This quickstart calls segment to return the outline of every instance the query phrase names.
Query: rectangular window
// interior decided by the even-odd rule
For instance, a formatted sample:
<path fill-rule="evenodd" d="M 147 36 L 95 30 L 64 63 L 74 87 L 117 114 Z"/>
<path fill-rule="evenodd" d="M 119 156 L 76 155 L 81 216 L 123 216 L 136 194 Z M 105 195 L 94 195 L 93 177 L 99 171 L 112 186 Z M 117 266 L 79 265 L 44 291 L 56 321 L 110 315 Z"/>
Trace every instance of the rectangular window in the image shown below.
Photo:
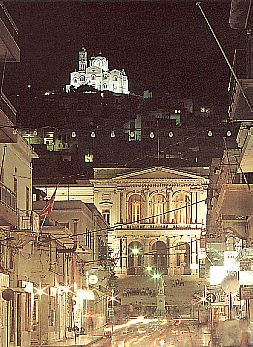
<path fill-rule="evenodd" d="M 94 158 L 93 154 L 85 154 L 84 159 L 85 162 L 93 162 Z"/>
<path fill-rule="evenodd" d="M 103 210 L 102 213 L 102 215 L 105 221 L 109 224 L 110 224 L 110 210 Z"/>

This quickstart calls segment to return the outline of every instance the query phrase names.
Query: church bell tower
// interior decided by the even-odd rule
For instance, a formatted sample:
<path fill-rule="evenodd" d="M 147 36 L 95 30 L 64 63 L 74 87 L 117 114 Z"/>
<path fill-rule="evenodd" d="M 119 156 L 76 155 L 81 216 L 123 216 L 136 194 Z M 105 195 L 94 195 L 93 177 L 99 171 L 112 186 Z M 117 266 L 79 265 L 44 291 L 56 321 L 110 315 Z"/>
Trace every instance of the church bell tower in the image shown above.
<path fill-rule="evenodd" d="M 79 71 L 86 71 L 87 65 L 87 52 L 85 48 L 82 48 L 80 52 L 79 50 Z"/>

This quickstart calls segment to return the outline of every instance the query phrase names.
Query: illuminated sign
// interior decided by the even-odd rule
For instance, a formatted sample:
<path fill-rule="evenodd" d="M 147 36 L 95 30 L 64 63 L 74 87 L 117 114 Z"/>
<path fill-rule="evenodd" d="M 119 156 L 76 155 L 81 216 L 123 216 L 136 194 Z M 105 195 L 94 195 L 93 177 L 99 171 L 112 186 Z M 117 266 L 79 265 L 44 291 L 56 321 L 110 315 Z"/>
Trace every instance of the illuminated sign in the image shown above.
<path fill-rule="evenodd" d="M 96 284 L 98 281 L 98 277 L 95 275 L 90 275 L 89 278 L 89 283 L 92 284 Z"/>
<path fill-rule="evenodd" d="M 253 299 L 253 287 L 241 287 L 240 293 L 240 297 L 242 301 L 243 300 Z"/>
<path fill-rule="evenodd" d="M 236 271 L 234 270 L 239 270 L 239 264 L 237 260 L 236 259 L 238 255 L 238 252 L 236 251 L 225 251 L 224 254 L 224 266 L 227 270 Z"/>
<path fill-rule="evenodd" d="M 240 285 L 253 285 L 253 271 L 240 271 L 239 275 L 239 279 Z"/>
<path fill-rule="evenodd" d="M 210 266 L 210 285 L 220 285 L 224 279 L 228 274 L 229 271 L 223 266 Z"/>

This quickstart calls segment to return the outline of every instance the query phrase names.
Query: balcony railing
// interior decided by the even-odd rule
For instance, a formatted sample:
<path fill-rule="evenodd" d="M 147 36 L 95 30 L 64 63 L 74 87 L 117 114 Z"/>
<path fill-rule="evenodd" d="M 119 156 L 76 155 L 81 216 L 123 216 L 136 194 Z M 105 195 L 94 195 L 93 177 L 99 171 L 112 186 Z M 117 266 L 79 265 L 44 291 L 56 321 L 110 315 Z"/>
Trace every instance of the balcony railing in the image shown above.
<path fill-rule="evenodd" d="M 127 274 L 130 275 L 140 275 L 147 274 L 147 272 L 144 267 L 140 266 L 136 266 L 138 267 L 128 267 L 127 270 Z M 167 275 L 168 273 L 168 268 L 166 267 L 156 267 L 155 264 L 153 268 L 157 271 L 156 272 L 160 273 L 164 275 Z"/>
<path fill-rule="evenodd" d="M 141 223 L 137 224 L 138 223 L 134 223 L 132 224 L 118 224 L 114 227 L 117 229 L 150 229 L 155 229 L 162 230 L 160 229 L 179 230 L 198 229 L 203 229 L 204 227 L 205 226 L 201 223 L 181 224 L 170 223 L 162 224 L 145 223 Z"/>
<path fill-rule="evenodd" d="M 1 92 L 0 99 L 0 108 L 9 119 L 12 123 L 14 126 L 16 123 L 16 110 L 9 100 L 8 99 L 4 94 L 5 93 Z"/>
<path fill-rule="evenodd" d="M 130 275 L 142 275 L 144 272 L 143 267 L 128 267 L 127 270 L 127 274 Z"/>
<path fill-rule="evenodd" d="M 11 191 L 11 190 L 1 183 L 0 184 L 0 200 L 1 204 L 2 204 L 11 209 L 14 211 L 16 211 L 17 207 L 17 199 L 15 193 Z"/>
<path fill-rule="evenodd" d="M 7 28 L 12 35 L 15 40 L 17 40 L 18 30 L 18 29 L 13 20 L 2 1 L 0 1 L 0 18 L 4 23 Z"/>
<path fill-rule="evenodd" d="M 38 232 L 40 229 L 40 221 L 39 216 L 36 212 L 32 211 L 23 211 L 19 210 L 18 213 L 18 227 L 17 225 L 18 230 L 25 230 L 29 231 Z"/>

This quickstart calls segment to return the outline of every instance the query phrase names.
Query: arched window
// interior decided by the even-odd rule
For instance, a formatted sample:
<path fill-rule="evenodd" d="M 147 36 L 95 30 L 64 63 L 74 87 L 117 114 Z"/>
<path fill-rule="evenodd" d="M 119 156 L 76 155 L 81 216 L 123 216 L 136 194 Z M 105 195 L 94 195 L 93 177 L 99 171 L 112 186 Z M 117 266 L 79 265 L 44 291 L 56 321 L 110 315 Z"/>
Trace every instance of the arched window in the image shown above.
<path fill-rule="evenodd" d="M 114 80 L 115 81 L 119 80 L 118 79 L 115 75 Z"/>
<path fill-rule="evenodd" d="M 84 81 L 84 76 L 82 76 L 84 75 L 80 76 L 80 81 Z"/>
<path fill-rule="evenodd" d="M 176 193 L 173 200 L 174 202 L 174 222 L 177 224 L 186 224 L 190 223 L 190 199 L 188 195 L 186 193 L 182 192 L 177 192 L 179 193 Z"/>
<path fill-rule="evenodd" d="M 91 80 L 95 80 L 96 78 L 95 74 L 94 76 L 93 74 L 91 77 Z"/>
<path fill-rule="evenodd" d="M 156 268 L 158 272 L 162 272 L 163 274 L 167 274 L 168 271 L 167 266 L 168 268 L 167 259 L 167 248 L 165 243 L 161 241 L 158 241 L 154 243 L 152 247 L 153 259 L 153 264 L 154 268 Z"/>
<path fill-rule="evenodd" d="M 188 243 L 178 243 L 175 249 L 176 257 L 176 266 L 181 268 L 181 274 L 190 274 L 190 247 Z"/>
<path fill-rule="evenodd" d="M 131 242 L 128 246 L 128 262 L 127 266 L 128 270 L 127 271 L 129 275 L 140 274 L 143 272 L 144 259 L 143 258 L 143 247 L 141 243 L 137 241 L 133 241 L 135 242 Z"/>
<path fill-rule="evenodd" d="M 150 222 L 156 224 L 163 224 L 165 220 L 165 218 L 164 214 L 166 210 L 166 198 L 161 194 L 156 194 L 154 195 L 153 195 L 150 201 L 150 212 L 149 210 L 150 218 Z"/>
<path fill-rule="evenodd" d="M 143 218 L 143 199 L 141 195 L 139 194 L 134 194 L 130 196 L 128 203 L 128 222 L 133 223 L 141 223 L 141 221 Z"/>

